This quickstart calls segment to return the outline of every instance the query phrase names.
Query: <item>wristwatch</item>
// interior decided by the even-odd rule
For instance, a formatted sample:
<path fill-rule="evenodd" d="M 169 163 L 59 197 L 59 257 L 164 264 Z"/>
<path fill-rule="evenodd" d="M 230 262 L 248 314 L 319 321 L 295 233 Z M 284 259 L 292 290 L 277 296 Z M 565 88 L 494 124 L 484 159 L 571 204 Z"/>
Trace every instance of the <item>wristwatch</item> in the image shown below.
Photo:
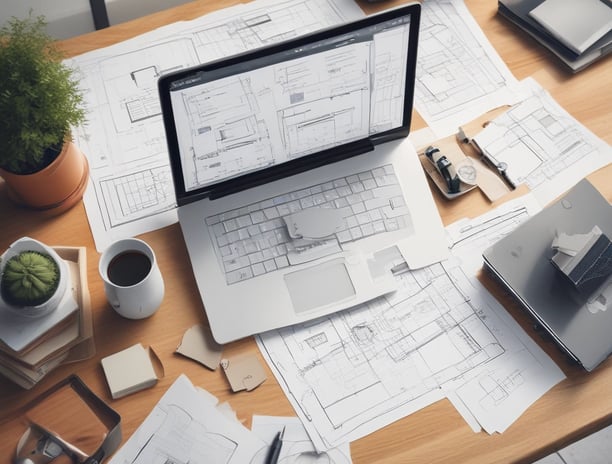
<path fill-rule="evenodd" d="M 449 193 L 458 193 L 459 191 L 461 180 L 455 168 L 445 155 L 443 155 L 437 147 L 429 146 L 425 151 L 425 155 L 431 160 L 445 182 Z"/>

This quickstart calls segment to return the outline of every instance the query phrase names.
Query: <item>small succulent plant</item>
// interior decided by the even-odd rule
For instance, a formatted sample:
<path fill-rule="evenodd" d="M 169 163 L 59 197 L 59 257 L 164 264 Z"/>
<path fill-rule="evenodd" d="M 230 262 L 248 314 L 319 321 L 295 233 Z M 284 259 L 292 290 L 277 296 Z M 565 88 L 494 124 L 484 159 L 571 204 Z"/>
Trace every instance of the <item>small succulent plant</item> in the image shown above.
<path fill-rule="evenodd" d="M 15 306 L 34 306 L 42 304 L 52 296 L 58 287 L 60 274 L 59 266 L 52 257 L 44 253 L 33 251 L 23 251 L 8 260 L 5 265 L 0 282 L 0 289 L 5 302 Z"/>

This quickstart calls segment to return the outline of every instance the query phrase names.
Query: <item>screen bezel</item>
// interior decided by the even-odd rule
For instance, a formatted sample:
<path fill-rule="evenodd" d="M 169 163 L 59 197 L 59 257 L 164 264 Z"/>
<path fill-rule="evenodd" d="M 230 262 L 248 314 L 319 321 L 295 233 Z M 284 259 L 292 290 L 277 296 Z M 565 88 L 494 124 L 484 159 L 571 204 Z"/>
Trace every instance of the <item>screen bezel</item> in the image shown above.
<path fill-rule="evenodd" d="M 206 197 L 215 198 L 257 186 L 271 181 L 335 162 L 373 150 L 374 145 L 398 138 L 405 137 L 409 134 L 413 105 L 417 50 L 420 16 L 420 3 L 413 3 L 372 15 L 359 20 L 325 29 L 293 39 L 192 67 L 165 75 L 159 78 L 158 87 L 169 158 L 177 204 L 180 206 Z M 410 16 L 404 96 L 404 111 L 401 126 L 368 137 L 328 149 L 323 150 L 253 172 L 188 191 L 185 187 L 174 114 L 171 102 L 171 92 L 175 82 L 182 81 L 188 77 L 204 73 L 219 74 L 222 69 L 232 66 L 241 65 L 248 69 L 248 63 L 263 57 L 290 51 L 322 40 L 326 40 L 404 16 Z"/>

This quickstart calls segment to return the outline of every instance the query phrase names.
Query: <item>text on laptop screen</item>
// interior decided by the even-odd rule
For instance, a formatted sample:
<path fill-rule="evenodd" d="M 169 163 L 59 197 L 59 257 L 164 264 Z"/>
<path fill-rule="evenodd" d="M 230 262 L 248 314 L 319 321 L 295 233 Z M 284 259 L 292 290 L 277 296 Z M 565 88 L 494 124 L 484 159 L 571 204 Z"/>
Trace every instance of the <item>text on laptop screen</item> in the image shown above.
<path fill-rule="evenodd" d="M 188 192 L 331 148 L 401 127 L 405 122 L 406 71 L 411 16 L 403 16 L 329 38 L 272 54 L 264 54 L 226 66 L 182 76 L 171 84 L 170 97 L 185 188 Z"/>

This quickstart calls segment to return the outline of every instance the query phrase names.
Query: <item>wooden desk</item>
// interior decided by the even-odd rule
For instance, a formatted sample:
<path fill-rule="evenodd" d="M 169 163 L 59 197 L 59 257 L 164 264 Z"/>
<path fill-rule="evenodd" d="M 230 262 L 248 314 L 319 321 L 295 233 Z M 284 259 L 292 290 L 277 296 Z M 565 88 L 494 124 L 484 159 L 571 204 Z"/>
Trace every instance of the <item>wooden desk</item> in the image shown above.
<path fill-rule="evenodd" d="M 254 391 L 232 394 L 221 370 L 210 371 L 174 353 L 185 330 L 192 325 L 206 321 L 179 227 L 175 225 L 141 236 L 155 248 L 167 288 L 162 308 L 152 317 L 141 321 L 129 321 L 118 316 L 107 306 L 97 268 L 99 256 L 95 249 L 83 204 L 58 217 L 45 218 L 39 214 L 19 209 L 9 202 L 4 185 L 0 181 L 0 250 L 26 234 L 52 245 L 87 246 L 88 278 L 93 307 L 97 355 L 90 360 L 60 367 L 31 391 L 24 391 L 7 380 L 0 378 L 0 463 L 9 461 L 22 428 L 14 424 L 21 406 L 74 371 L 121 415 L 124 441 L 128 438 L 179 374 L 186 373 L 193 382 L 230 403 L 248 427 L 253 414 L 274 415 L 296 415 L 270 371 L 267 381 Z M 444 399 L 350 445 L 354 463 L 495 462 L 531 462 L 612 422 L 612 358 L 590 375 L 569 364 L 554 345 L 533 332 L 529 319 L 501 295 L 492 282 L 484 282 L 503 301 L 509 310 L 565 371 L 567 378 L 540 399 L 502 435 L 490 436 L 485 433 L 473 433 L 449 402 Z M 569 74 L 547 52 L 496 15 L 496 2 L 492 0 L 466 0 L 467 5 L 489 39 L 518 79 L 534 75 L 562 106 L 598 136 L 612 144 L 612 128 L 610 124 L 612 77 L 611 60 L 605 60 L 576 75 Z M 117 400 L 111 400 L 99 359 L 139 341 L 154 347 L 165 367 L 165 376 L 154 388 Z M 191 19 L 221 7 L 236 4 L 235 0 L 201 0 L 138 20 L 65 41 L 63 47 L 69 55 L 75 55 L 125 39 L 179 19 Z M 464 216 L 476 216 L 491 207 L 478 191 L 449 203 L 433 192 L 444 222 L 448 224 Z M 612 164 L 588 177 L 608 199 L 612 201 Z M 259 353 L 253 337 L 225 346 L 225 356 L 248 352 Z M 363 5 L 368 13 L 401 1 Z M 422 119 L 415 115 L 413 130 L 425 127 Z"/>

